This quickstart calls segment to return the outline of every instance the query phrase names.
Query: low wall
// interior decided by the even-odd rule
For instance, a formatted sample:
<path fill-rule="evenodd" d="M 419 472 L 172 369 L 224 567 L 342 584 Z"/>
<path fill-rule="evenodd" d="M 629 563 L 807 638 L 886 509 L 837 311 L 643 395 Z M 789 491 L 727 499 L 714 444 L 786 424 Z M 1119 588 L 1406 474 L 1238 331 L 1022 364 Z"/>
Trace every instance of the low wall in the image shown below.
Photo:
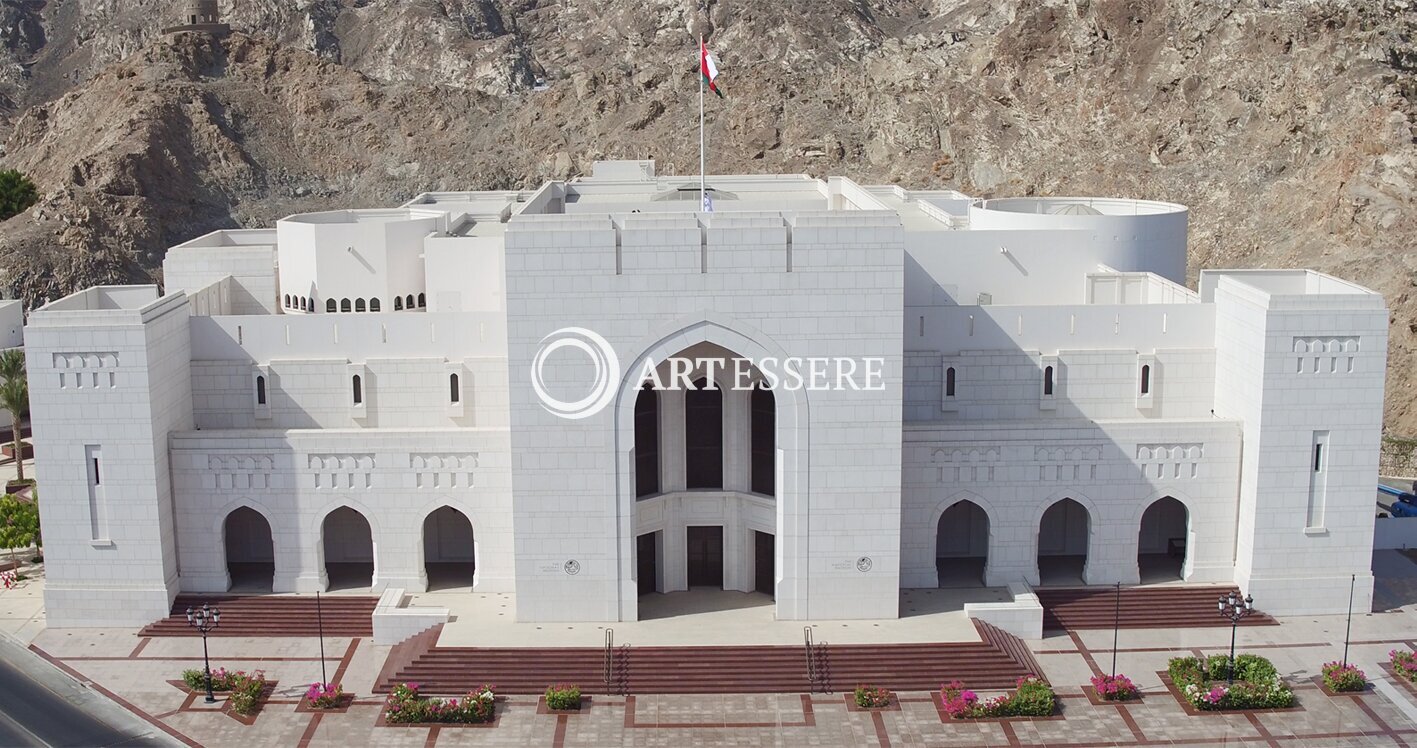
<path fill-rule="evenodd" d="M 387 589 L 381 594 L 373 614 L 374 644 L 379 645 L 395 645 L 436 625 L 446 623 L 450 617 L 448 609 L 428 607 L 405 607 L 405 593 L 403 589 Z"/>
<path fill-rule="evenodd" d="M 1374 550 L 1417 548 L 1417 517 L 1388 517 L 1376 519 L 1374 533 Z"/>
<path fill-rule="evenodd" d="M 986 622 L 1023 640 L 1038 640 L 1042 638 L 1042 627 L 1043 609 L 1036 595 L 1028 585 L 1023 583 L 1011 583 L 1008 587 L 1012 602 L 984 603 L 967 603 L 964 607 L 964 612 L 968 617 Z"/>

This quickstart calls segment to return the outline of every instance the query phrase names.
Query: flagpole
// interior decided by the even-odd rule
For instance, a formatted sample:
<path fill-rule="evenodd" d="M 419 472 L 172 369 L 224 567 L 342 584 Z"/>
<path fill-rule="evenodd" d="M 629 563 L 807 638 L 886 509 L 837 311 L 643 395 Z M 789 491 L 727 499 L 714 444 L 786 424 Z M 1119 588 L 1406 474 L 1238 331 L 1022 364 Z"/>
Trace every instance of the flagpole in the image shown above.
<path fill-rule="evenodd" d="M 700 73 L 699 77 L 700 83 L 700 154 L 701 158 L 700 179 L 700 211 L 703 212 L 706 196 L 706 162 L 705 139 L 705 88 L 706 84 L 702 70 L 704 50 L 704 39 L 701 33 L 699 37 L 700 45 Z"/>

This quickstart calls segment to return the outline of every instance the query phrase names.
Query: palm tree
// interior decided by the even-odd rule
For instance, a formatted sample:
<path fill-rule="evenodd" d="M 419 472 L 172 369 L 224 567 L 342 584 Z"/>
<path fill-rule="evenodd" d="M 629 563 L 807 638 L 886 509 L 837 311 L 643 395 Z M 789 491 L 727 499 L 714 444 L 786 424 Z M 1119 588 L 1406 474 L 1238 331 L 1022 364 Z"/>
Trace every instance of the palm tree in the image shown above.
<path fill-rule="evenodd" d="M 20 349 L 8 349 L 0 353 L 0 395 L 0 405 L 11 414 L 12 424 L 13 447 L 17 471 L 17 478 L 23 481 L 24 477 L 21 432 L 21 418 L 28 410 L 28 390 L 24 351 Z"/>

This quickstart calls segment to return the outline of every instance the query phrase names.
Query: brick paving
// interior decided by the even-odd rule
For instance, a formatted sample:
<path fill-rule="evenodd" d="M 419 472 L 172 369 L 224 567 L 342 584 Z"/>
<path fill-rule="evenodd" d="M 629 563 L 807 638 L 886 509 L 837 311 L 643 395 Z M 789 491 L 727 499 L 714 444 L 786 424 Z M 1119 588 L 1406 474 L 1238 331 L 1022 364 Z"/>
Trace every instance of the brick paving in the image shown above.
<path fill-rule="evenodd" d="M 1097 633 L 1055 635 L 1033 645 L 1044 671 L 1060 693 L 1061 715 L 1052 719 L 997 722 L 953 722 L 944 720 L 930 692 L 901 692 L 898 711 L 853 712 L 842 694 L 653 695 L 595 696 L 584 713 L 569 715 L 538 713 L 536 696 L 515 696 L 502 699 L 495 728 L 377 727 L 382 699 L 369 692 L 390 648 L 373 646 L 364 638 L 328 638 L 325 643 L 327 673 L 358 696 L 343 714 L 297 712 L 303 685 L 321 678 L 317 642 L 301 639 L 213 639 L 213 664 L 263 670 L 281 686 L 250 726 L 203 704 L 169 683 L 183 668 L 200 666 L 200 641 L 147 639 L 132 631 L 45 631 L 32 646 L 41 653 L 193 746 L 453 746 L 457 745 L 646 746 L 720 745 L 735 746 L 1060 746 L 1064 747 L 1196 745 L 1319 746 L 1417 746 L 1417 699 L 1400 685 L 1388 691 L 1408 703 L 1399 705 L 1380 689 L 1358 695 L 1326 696 L 1308 677 L 1334 653 L 1331 641 L 1266 642 L 1252 639 L 1244 648 L 1267 652 L 1279 663 L 1303 662 L 1308 670 L 1286 673 L 1298 693 L 1301 709 L 1271 713 L 1187 715 L 1154 676 L 1168 657 L 1198 649 L 1206 653 L 1223 651 L 1212 635 L 1193 648 L 1189 633 L 1160 631 L 1137 634 L 1119 652 L 1120 665 L 1142 684 L 1146 696 L 1140 704 L 1094 706 L 1080 689 L 1090 675 L 1110 665 L 1111 651 L 1089 648 Z M 1392 646 L 1402 646 L 1407 639 L 1369 637 L 1353 647 L 1354 658 L 1377 680 L 1391 677 L 1375 666 Z M 1392 627 L 1368 625 L 1370 635 Z"/>
<path fill-rule="evenodd" d="M 1060 693 L 1060 715 L 1042 720 L 955 722 L 945 720 L 929 692 L 900 692 L 898 709 L 873 713 L 850 709 L 842 693 L 594 696 L 584 713 L 564 716 L 539 710 L 536 696 L 510 696 L 499 701 L 497 725 L 483 728 L 379 726 L 383 698 L 372 691 L 391 648 L 362 637 L 326 637 L 323 662 L 316 639 L 230 637 L 210 640 L 213 666 L 262 670 L 280 686 L 254 720 L 248 725 L 169 684 L 184 669 L 202 665 L 199 638 L 146 638 L 131 630 L 41 630 L 30 647 L 68 672 L 189 745 L 242 748 L 253 746 L 558 746 L 961 746 L 1057 746 L 1062 747 L 1255 745 L 1305 748 L 1339 746 L 1417 746 L 1417 692 L 1380 667 L 1391 648 L 1417 645 L 1417 610 L 1409 606 L 1354 618 L 1350 657 L 1378 684 L 1363 694 L 1326 696 L 1312 680 L 1323 662 L 1341 658 L 1344 620 L 1340 615 L 1281 620 L 1280 624 L 1239 630 L 1239 650 L 1267 655 L 1296 690 L 1300 709 L 1250 714 L 1186 714 L 1157 676 L 1171 656 L 1224 653 L 1230 644 L 1228 629 L 1123 630 L 1118 637 L 1117 667 L 1144 689 L 1141 703 L 1094 705 L 1081 690 L 1091 676 L 1111 670 L 1113 631 L 1056 631 L 1028 645 L 1044 674 Z M 297 711 L 305 686 L 321 679 L 323 673 L 357 697 L 344 714 Z M 31 601 L 19 589 L 0 593 L 0 612 L 14 606 L 17 625 L 29 623 Z"/>

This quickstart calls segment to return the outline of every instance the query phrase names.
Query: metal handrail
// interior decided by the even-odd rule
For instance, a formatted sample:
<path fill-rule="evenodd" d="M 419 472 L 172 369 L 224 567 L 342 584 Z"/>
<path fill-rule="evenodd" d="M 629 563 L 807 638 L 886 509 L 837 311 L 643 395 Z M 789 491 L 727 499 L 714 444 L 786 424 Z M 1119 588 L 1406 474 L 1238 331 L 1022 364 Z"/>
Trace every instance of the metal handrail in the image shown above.
<path fill-rule="evenodd" d="M 808 679 L 809 679 L 810 690 L 815 691 L 815 687 L 818 680 L 818 675 L 815 660 L 813 654 L 814 645 L 812 631 L 810 626 L 804 626 L 804 646 Z"/>
<path fill-rule="evenodd" d="M 611 687 L 613 676 L 614 654 L 614 635 L 613 628 L 607 627 L 605 634 L 604 655 L 604 682 L 607 693 L 612 692 Z"/>

